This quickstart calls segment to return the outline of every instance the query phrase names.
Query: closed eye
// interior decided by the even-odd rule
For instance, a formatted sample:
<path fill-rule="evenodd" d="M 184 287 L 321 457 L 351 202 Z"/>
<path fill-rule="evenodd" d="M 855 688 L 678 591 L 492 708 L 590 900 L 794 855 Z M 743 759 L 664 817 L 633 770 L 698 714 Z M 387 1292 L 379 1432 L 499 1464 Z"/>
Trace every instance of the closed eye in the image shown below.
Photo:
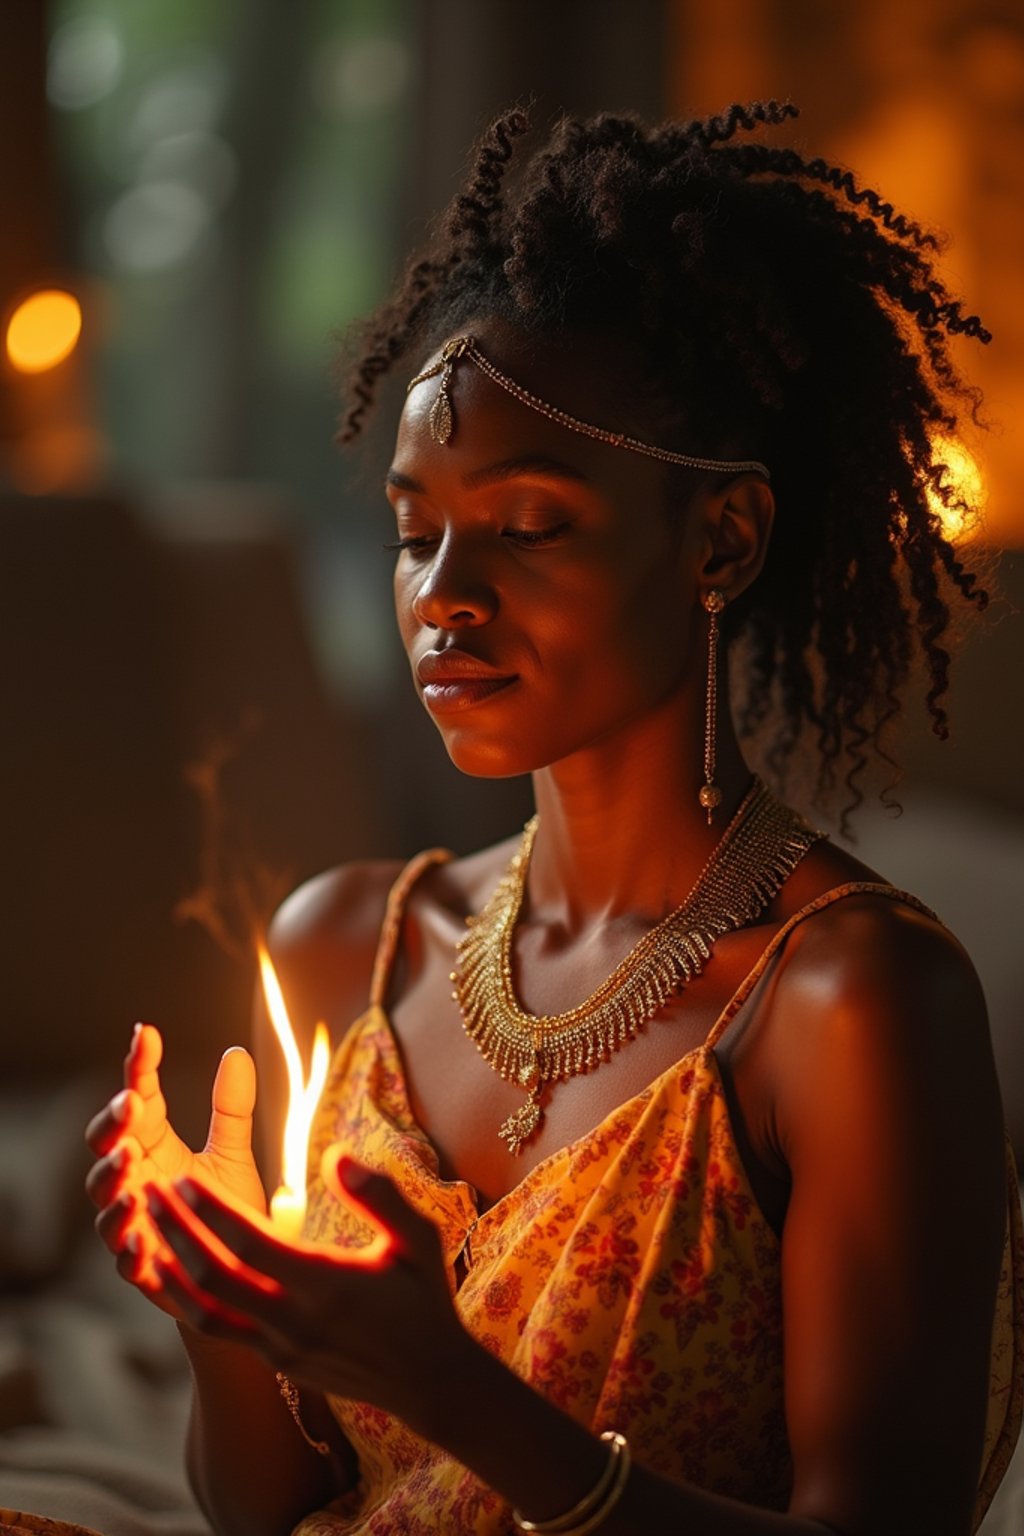
<path fill-rule="evenodd" d="M 567 521 L 545 529 L 517 529 L 511 528 L 503 530 L 502 536 L 523 547 L 535 547 L 554 540 L 566 531 L 570 525 Z M 423 551 L 437 541 L 435 536 L 409 536 L 396 541 L 387 542 L 381 547 L 390 551 Z"/>

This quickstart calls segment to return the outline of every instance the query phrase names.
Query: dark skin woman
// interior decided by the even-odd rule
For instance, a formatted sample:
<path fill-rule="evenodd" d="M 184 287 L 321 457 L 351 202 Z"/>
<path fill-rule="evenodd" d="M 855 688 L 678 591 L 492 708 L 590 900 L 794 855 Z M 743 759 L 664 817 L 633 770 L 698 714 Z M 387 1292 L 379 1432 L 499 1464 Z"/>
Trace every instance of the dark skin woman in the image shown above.
<path fill-rule="evenodd" d="M 776 711 L 775 767 L 795 748 L 817 752 L 819 791 L 845 766 L 846 815 L 862 798 L 856 780 L 897 709 L 915 637 L 929 673 L 928 709 L 943 735 L 948 599 L 986 600 L 939 525 L 928 489 L 955 501 L 933 449 L 970 396 L 947 359 L 946 335 L 983 332 L 945 293 L 926 256 L 932 238 L 822 163 L 735 137 L 793 112 L 770 104 L 649 132 L 630 117 L 561 122 L 509 198 L 501 183 L 526 117 L 509 112 L 484 137 L 469 184 L 395 295 L 362 333 L 342 439 L 357 435 L 380 378 L 398 363 L 410 381 L 385 490 L 396 522 L 395 610 L 416 687 L 457 767 L 478 777 L 531 774 L 539 820 L 511 951 L 517 999 L 533 1015 L 557 1015 L 591 997 L 648 932 L 687 898 L 753 784 L 740 739 Z M 251 1144 L 257 1067 L 263 1145 L 277 1141 L 284 1111 L 278 1048 L 258 1007 L 254 1053 L 229 1051 L 216 1076 L 209 1144 L 196 1155 L 175 1136 L 159 1088 L 160 1034 L 140 1026 L 126 1061 L 125 1088 L 90 1124 L 97 1226 L 123 1274 L 178 1320 L 196 1379 L 188 1462 L 198 1499 L 221 1536 L 383 1530 L 691 1532 L 706 1536 L 966 1536 L 977 1524 L 997 1287 L 1007 1234 L 1006 1149 L 982 989 L 967 954 L 934 914 L 828 839 L 815 838 L 753 918 L 718 935 L 709 960 L 600 1063 L 542 1087 L 539 1119 L 514 1156 L 494 1131 L 524 1100 L 467 1036 L 452 965 L 468 917 L 482 913 L 521 844 L 518 836 L 467 857 L 429 864 L 408 891 L 382 996 L 415 1123 L 434 1151 L 440 1180 L 472 1187 L 477 1218 L 498 1210 L 700 1054 L 776 936 L 780 940 L 711 1049 L 748 1190 L 778 1249 L 788 1488 L 744 1498 L 654 1469 L 635 1448 L 631 1465 L 555 1394 L 541 1390 L 464 1325 L 458 1295 L 474 1262 L 471 1244 L 448 1256 L 434 1221 L 387 1176 L 340 1155 L 323 1162 L 329 1197 L 371 1218 L 380 1240 L 365 1253 L 275 1237 Z M 325 1019 L 336 1046 L 366 1009 L 385 904 L 400 864 L 346 865 L 303 886 L 274 919 L 269 944 L 298 1031 Z M 356 1503 L 311 1516 L 356 1486 L 360 1465 L 327 1398 L 366 1402 L 469 1470 L 479 1496 L 470 1513 L 398 1525 Z M 705 806 L 709 591 L 723 593 L 722 644 L 743 658 L 741 699 L 718 666 L 713 816 Z M 556 412 L 674 453 L 764 466 L 736 471 L 680 465 L 566 425 Z M 463 355 L 441 379 L 443 346 L 468 334 L 503 377 L 552 410 L 537 409 Z M 302 1436 L 281 1402 L 278 1370 L 300 1389 Z M 432 414 L 444 391 L 455 423 L 442 441 Z"/>

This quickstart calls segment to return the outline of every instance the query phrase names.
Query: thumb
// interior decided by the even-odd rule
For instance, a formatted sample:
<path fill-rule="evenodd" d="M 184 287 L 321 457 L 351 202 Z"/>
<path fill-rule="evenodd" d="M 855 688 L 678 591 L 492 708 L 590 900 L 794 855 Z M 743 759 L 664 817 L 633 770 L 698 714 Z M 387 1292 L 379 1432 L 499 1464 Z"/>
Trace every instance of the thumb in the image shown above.
<path fill-rule="evenodd" d="M 423 1216 L 405 1199 L 392 1179 L 384 1174 L 374 1172 L 346 1155 L 331 1158 L 328 1151 L 323 1160 L 323 1172 L 327 1174 L 329 1166 L 334 1175 L 325 1180 L 336 1196 L 366 1216 L 387 1238 L 390 1251 L 405 1254 L 425 1254 L 432 1243 L 436 1245 L 437 1235 L 433 1223 Z"/>
<path fill-rule="evenodd" d="M 214 1081 L 212 1093 L 212 1112 L 205 1151 L 237 1160 L 240 1155 L 251 1154 L 254 1106 L 256 1094 L 256 1074 L 253 1059 L 243 1047 L 231 1047 L 222 1056 Z"/>

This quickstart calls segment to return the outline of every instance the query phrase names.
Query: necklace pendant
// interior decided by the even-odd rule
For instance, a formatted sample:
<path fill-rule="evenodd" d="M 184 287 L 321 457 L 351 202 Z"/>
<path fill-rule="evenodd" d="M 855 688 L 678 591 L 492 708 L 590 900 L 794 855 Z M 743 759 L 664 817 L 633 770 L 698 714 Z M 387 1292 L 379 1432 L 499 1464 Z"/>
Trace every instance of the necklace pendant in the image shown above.
<path fill-rule="evenodd" d="M 540 1074 L 536 1054 L 522 1063 L 516 1073 L 516 1080 L 532 1097 L 540 1081 Z"/>
<path fill-rule="evenodd" d="M 542 1117 L 541 1107 L 532 1092 L 526 1103 L 508 1117 L 499 1128 L 498 1135 L 506 1144 L 510 1153 L 515 1157 L 534 1133 Z"/>
<path fill-rule="evenodd" d="M 610 975 L 584 1002 L 559 1014 L 533 1015 L 522 1008 L 514 994 L 512 940 L 524 897 L 526 878 L 538 823 L 536 815 L 526 824 L 520 846 L 481 912 L 466 919 L 467 929 L 456 945 L 457 963 L 452 978 L 464 1028 L 484 1059 L 501 1077 L 526 1092 L 526 1101 L 500 1126 L 499 1135 L 514 1157 L 533 1136 L 544 1115 L 538 1099 L 544 1085 L 591 1071 L 635 1037 L 671 997 L 702 971 L 719 937 L 754 920 L 816 840 L 825 836 L 768 791 L 757 775 L 684 901 L 646 932 Z M 451 364 L 447 356 L 423 377 L 442 375 L 434 410 L 436 428 L 450 434 L 452 422 L 443 423 Z"/>

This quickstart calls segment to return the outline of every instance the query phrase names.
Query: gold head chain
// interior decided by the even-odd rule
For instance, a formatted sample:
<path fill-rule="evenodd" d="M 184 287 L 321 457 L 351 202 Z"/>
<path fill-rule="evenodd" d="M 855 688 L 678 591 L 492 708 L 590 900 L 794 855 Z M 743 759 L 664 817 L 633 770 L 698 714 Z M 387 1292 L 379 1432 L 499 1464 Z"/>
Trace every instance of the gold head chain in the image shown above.
<path fill-rule="evenodd" d="M 643 454 L 657 459 L 706 471 L 720 471 L 730 473 L 756 472 L 769 479 L 769 471 L 762 462 L 754 460 L 726 460 L 688 455 L 660 448 L 630 436 L 587 423 L 540 399 L 501 371 L 483 354 L 473 335 L 464 335 L 448 340 L 435 363 L 414 377 L 407 386 L 407 394 L 420 383 L 440 375 L 439 388 L 428 417 L 431 435 L 436 442 L 444 445 L 450 441 L 454 432 L 454 413 L 451 397 L 451 382 L 454 363 L 461 358 L 468 358 L 490 379 L 520 402 L 562 426 L 611 445 Z"/>

